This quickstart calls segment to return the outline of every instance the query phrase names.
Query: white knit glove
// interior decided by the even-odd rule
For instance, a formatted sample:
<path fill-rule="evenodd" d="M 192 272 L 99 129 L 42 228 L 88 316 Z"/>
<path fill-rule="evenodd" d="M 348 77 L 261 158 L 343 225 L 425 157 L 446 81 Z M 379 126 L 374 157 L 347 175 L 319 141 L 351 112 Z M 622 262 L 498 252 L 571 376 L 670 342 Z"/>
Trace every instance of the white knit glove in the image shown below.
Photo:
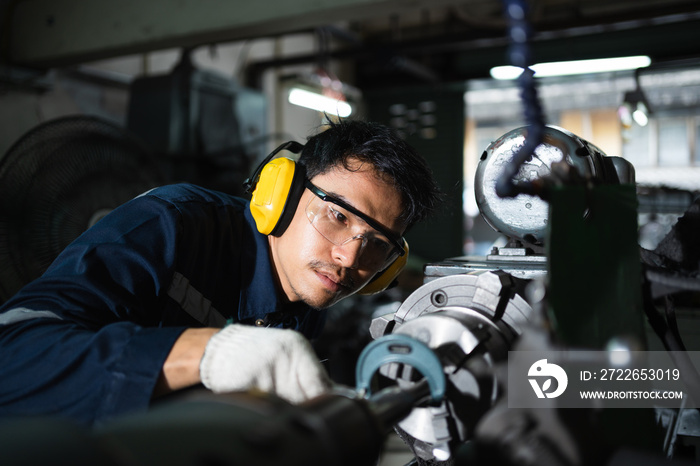
<path fill-rule="evenodd" d="M 317 396 L 329 390 L 332 384 L 327 373 L 319 361 L 309 342 L 298 331 L 255 327 L 238 324 L 231 324 L 215 334 L 207 344 L 200 366 L 200 374 L 203 385 L 216 393 L 248 390 L 254 388 L 273 393 L 293 403 L 298 403 Z"/>

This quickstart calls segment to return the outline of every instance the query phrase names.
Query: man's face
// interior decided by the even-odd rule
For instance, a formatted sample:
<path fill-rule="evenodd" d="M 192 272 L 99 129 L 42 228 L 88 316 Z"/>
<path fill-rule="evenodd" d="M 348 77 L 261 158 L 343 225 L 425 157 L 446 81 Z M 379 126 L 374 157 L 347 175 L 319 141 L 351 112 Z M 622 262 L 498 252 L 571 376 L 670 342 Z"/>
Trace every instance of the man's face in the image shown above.
<path fill-rule="evenodd" d="M 362 239 L 354 239 L 342 245 L 335 244 L 324 237 L 310 221 L 307 215 L 307 207 L 310 201 L 318 202 L 314 194 L 307 188 L 302 196 L 291 224 L 280 237 L 269 236 L 272 260 L 281 288 L 290 302 L 303 301 L 314 308 L 325 308 L 361 289 L 381 268 L 366 264 L 377 261 L 368 260 L 362 256 L 368 253 L 368 247 L 361 251 Z M 398 237 L 404 232 L 404 226 L 398 219 L 402 209 L 400 193 L 390 185 L 376 176 L 373 168 L 356 162 L 351 171 L 341 166 L 310 180 L 316 187 L 343 201 L 376 221 Z M 372 235 L 377 232 L 364 222 L 355 222 L 352 228 L 352 235 Z"/>

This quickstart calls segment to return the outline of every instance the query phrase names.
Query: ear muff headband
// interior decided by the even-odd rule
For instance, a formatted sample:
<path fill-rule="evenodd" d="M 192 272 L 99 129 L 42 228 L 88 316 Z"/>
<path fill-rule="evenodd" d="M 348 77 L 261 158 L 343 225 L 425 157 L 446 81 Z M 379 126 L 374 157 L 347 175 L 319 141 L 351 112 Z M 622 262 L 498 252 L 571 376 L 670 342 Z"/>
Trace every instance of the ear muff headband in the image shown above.
<path fill-rule="evenodd" d="M 407 242 L 403 239 L 403 246 L 404 254 L 397 257 L 394 262 L 381 272 L 376 275 L 368 284 L 358 291 L 358 294 L 365 295 L 370 295 L 378 293 L 387 289 L 395 285 L 395 280 L 406 265 L 409 253 L 409 247 Z"/>
<path fill-rule="evenodd" d="M 286 229 L 294 216 L 299 201 L 304 190 L 305 172 L 302 165 L 298 164 L 293 160 L 285 157 L 273 158 L 280 150 L 288 150 L 294 153 L 298 153 L 303 149 L 303 145 L 294 141 L 290 141 L 281 145 L 262 162 L 251 178 L 245 182 L 246 192 L 252 192 L 250 206 L 252 214 L 259 232 L 266 235 L 280 236 Z"/>

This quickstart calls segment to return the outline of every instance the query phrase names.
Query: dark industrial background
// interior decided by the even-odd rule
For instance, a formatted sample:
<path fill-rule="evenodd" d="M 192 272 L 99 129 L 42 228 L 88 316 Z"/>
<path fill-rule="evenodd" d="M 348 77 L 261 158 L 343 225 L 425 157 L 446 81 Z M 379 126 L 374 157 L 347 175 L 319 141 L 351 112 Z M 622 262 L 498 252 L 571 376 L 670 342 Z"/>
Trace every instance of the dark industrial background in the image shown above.
<path fill-rule="evenodd" d="M 396 127 L 428 161 L 446 197 L 435 219 L 410 231 L 411 261 L 399 289 L 372 300 L 348 300 L 330 319 L 328 332 L 339 337 L 318 347 L 348 366 L 337 368 L 336 378 L 343 381 L 368 337 L 365 331 L 373 309 L 395 310 L 397 304 L 421 284 L 424 264 L 454 257 L 486 254 L 501 238 L 482 219 L 475 207 L 473 179 L 479 158 L 490 142 L 524 122 L 521 98 L 515 83 L 490 79 L 490 68 L 508 64 L 509 39 L 501 0 L 260 0 L 252 1 L 193 0 L 0 0 L 0 303 L 42 271 L 65 244 L 115 206 L 155 185 L 185 180 L 242 196 L 241 183 L 273 147 L 291 138 L 302 141 L 316 131 L 325 116 L 287 103 L 287 91 L 295 84 L 315 85 L 323 76 L 338 84 L 357 115 Z M 599 146 L 607 155 L 624 156 L 636 167 L 640 246 L 653 249 L 700 192 L 700 3 L 696 0 L 532 0 L 529 4 L 532 60 L 538 62 L 648 55 L 652 64 L 643 70 L 538 79 L 546 123 L 561 126 Z M 617 113 L 627 93 L 642 88 L 652 112 L 648 127 L 626 126 Z M 699 348 L 700 319 L 695 311 L 677 310 L 689 349 Z"/>
<path fill-rule="evenodd" d="M 434 102 L 430 123 L 437 129 L 426 138 L 418 123 L 402 129 L 431 164 L 447 196 L 444 210 L 428 232 L 417 229 L 412 242 L 414 254 L 429 261 L 467 253 L 474 243 L 482 246 L 494 238 L 462 210 L 475 162 L 468 152 L 481 153 L 489 135 L 522 123 L 520 102 L 507 97 L 499 102 L 465 105 L 467 91 L 478 98 L 480 86 L 499 90 L 487 74 L 492 66 L 506 64 L 506 26 L 501 1 L 384 1 L 380 0 L 219 2 L 129 1 L 117 2 L 66 0 L 4 1 L 0 2 L 0 153 L 6 152 L 21 136 L 40 123 L 63 115 L 96 115 L 141 133 L 156 152 L 171 154 L 167 180 L 186 179 L 226 190 L 235 190 L 257 159 L 282 138 L 303 139 L 314 131 L 321 119 L 313 111 L 292 109 L 282 96 L 289 81 L 319 69 L 328 70 L 351 89 L 360 115 L 392 124 L 391 105 L 400 104 L 416 109 L 420 102 Z M 679 95 L 660 94 L 665 82 L 676 73 L 697 71 L 700 6 L 697 1 L 675 0 L 615 1 L 591 0 L 539 0 L 530 4 L 533 58 L 536 62 L 635 55 L 650 55 L 653 65 L 641 82 L 650 84 L 646 92 L 660 117 L 667 113 L 688 116 L 689 158 L 663 170 L 693 168 L 698 162 L 698 78 L 690 73 L 685 81 L 668 83 Z M 606 150 L 605 143 L 610 137 L 623 141 L 622 129 L 608 115 L 596 116 L 596 110 L 616 108 L 631 80 L 630 72 L 599 77 L 601 83 L 616 83 L 596 109 L 584 87 L 574 83 L 569 94 L 545 103 L 549 123 L 561 125 L 599 145 L 611 155 L 622 155 L 622 142 Z M 567 101 L 574 111 L 585 112 L 591 124 L 562 120 Z M 236 100 L 238 115 L 222 112 L 222 94 Z M 188 86 L 191 101 L 172 101 L 176 86 Z M 217 68 L 219 82 L 208 82 L 209 76 L 196 75 Z M 183 57 L 190 57 L 192 70 L 175 73 L 176 65 L 187 67 Z M 666 185 L 678 175 L 671 173 L 656 183 Z M 180 128 L 179 136 L 168 135 L 166 125 Z M 576 107 L 577 93 L 589 108 Z M 664 73 L 652 83 L 653 73 Z"/>

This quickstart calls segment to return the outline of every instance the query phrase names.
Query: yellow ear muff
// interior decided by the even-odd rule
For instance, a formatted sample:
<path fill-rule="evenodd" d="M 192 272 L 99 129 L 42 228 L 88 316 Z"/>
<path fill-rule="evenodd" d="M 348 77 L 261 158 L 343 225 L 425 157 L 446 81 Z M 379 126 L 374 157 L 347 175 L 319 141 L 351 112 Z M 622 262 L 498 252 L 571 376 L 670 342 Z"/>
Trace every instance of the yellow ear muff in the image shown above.
<path fill-rule="evenodd" d="M 404 268 L 406 266 L 409 253 L 409 247 L 407 242 L 403 240 L 404 255 L 397 257 L 392 264 L 374 277 L 368 284 L 358 291 L 358 294 L 365 295 L 370 295 L 378 293 L 390 287 L 395 281 L 397 277 Z"/>
<path fill-rule="evenodd" d="M 252 194 L 250 205 L 251 211 L 259 232 L 266 235 L 272 234 L 275 229 L 279 224 L 290 196 L 295 179 L 296 163 L 291 159 L 282 157 L 274 159 L 267 163 L 260 172 L 259 178 Z"/>

